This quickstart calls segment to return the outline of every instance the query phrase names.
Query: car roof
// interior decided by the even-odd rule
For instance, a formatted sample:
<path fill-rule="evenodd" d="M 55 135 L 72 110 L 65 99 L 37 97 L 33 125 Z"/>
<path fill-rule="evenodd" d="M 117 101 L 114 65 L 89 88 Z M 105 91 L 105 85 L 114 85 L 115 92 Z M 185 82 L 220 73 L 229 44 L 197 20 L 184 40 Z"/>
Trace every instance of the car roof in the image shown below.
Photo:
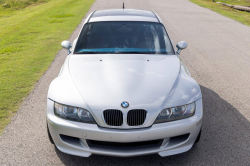
<path fill-rule="evenodd" d="M 160 22 L 158 18 L 154 12 L 145 10 L 126 9 L 111 9 L 109 10 L 98 10 L 92 13 L 92 14 L 90 17 L 89 22 L 93 22 L 108 21 L 137 21 L 156 22 Z"/>

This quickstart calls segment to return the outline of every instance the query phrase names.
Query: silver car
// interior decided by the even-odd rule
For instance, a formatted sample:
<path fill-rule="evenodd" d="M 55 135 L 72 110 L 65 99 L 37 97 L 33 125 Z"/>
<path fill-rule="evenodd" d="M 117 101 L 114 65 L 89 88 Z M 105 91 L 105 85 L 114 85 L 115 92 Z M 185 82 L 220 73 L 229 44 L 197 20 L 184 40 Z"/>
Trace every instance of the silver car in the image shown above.
<path fill-rule="evenodd" d="M 202 96 L 199 84 L 191 77 L 189 72 L 179 57 L 181 50 L 187 47 L 187 43 L 183 41 L 178 43 L 176 52 L 160 17 L 151 11 L 124 9 L 101 10 L 91 13 L 87 18 L 78 36 L 72 44 L 67 41 L 62 41 L 62 47 L 66 48 L 69 54 L 66 59 L 57 78 L 53 80 L 49 87 L 47 103 L 47 122 L 50 141 L 62 152 L 78 156 L 88 157 L 93 154 L 125 157 L 157 153 L 161 156 L 168 156 L 188 151 L 195 143 L 199 141 L 201 130 L 203 113 Z"/>

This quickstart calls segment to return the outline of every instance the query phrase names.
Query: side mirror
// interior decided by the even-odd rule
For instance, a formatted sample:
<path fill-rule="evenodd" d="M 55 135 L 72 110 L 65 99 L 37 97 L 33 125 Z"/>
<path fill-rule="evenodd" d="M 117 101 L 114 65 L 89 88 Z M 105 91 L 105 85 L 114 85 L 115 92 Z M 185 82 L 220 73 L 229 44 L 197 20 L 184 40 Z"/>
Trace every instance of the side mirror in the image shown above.
<path fill-rule="evenodd" d="M 181 50 L 185 49 L 188 45 L 187 42 L 183 41 L 181 41 L 176 45 L 177 49 L 177 54 L 179 55 L 181 51 Z"/>
<path fill-rule="evenodd" d="M 63 41 L 61 44 L 62 47 L 66 49 L 67 49 L 68 54 L 70 54 L 71 53 L 70 48 L 72 47 L 70 42 L 68 41 Z"/>

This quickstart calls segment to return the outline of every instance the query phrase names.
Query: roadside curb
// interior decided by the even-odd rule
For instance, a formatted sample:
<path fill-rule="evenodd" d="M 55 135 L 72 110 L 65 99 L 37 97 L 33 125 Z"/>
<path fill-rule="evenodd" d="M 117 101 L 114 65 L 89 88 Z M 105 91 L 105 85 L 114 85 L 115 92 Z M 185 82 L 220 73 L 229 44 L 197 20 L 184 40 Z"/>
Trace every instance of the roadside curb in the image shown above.
<path fill-rule="evenodd" d="M 250 7 L 238 5 L 233 5 L 220 2 L 216 2 L 216 3 L 221 4 L 225 6 L 227 6 L 235 9 L 238 10 L 250 12 Z"/>

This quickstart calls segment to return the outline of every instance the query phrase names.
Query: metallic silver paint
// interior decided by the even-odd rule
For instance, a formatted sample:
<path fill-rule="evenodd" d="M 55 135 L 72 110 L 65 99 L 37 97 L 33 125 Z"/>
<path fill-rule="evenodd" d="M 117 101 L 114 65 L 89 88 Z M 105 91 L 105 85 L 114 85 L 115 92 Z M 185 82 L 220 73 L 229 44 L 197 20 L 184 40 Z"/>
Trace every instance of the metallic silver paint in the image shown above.
<path fill-rule="evenodd" d="M 159 22 L 159 19 L 155 13 L 151 11 L 140 10 L 130 9 L 115 9 L 111 10 L 101 10 L 97 11 L 100 13 L 102 12 L 104 14 L 97 16 L 95 16 L 96 11 L 92 13 L 90 17 L 88 22 L 92 22 L 109 21 L 136 21 L 155 22 Z M 112 11 L 112 15 L 111 13 L 110 15 L 104 12 Z M 149 15 L 150 13 L 150 17 Z"/>
<path fill-rule="evenodd" d="M 185 49 L 188 45 L 187 42 L 183 41 L 179 41 L 181 42 L 178 42 L 176 46 L 177 48 L 177 54 L 180 54 L 181 50 Z"/>
<path fill-rule="evenodd" d="M 55 116 L 53 110 L 53 106 L 54 102 L 48 99 L 47 105 L 48 109 L 47 115 L 48 121 L 53 123 L 48 123 L 51 134 L 54 141 L 59 150 L 74 155 L 87 157 L 92 154 L 96 154 L 117 156 L 124 157 L 142 155 L 154 153 L 157 153 L 162 156 L 166 156 L 184 152 L 190 149 L 194 143 L 196 138 L 198 135 L 201 128 L 201 123 L 197 125 L 195 124 L 202 119 L 203 113 L 202 103 L 202 99 L 196 100 L 196 111 L 194 116 L 181 120 L 169 122 L 168 123 L 156 124 L 148 128 L 134 129 L 129 130 L 113 129 L 103 128 L 93 124 L 88 124 L 80 123 L 72 121 L 66 121 Z M 83 143 L 86 139 L 103 141 L 120 142 L 135 142 L 153 140 L 159 139 L 163 139 L 167 141 L 172 137 L 184 134 L 190 133 L 189 138 L 185 141 L 178 144 L 171 144 L 165 143 L 159 148 L 152 149 L 147 151 L 143 150 L 134 151 L 129 153 L 120 151 L 121 152 L 113 151 L 112 149 L 100 150 L 94 150 L 89 148 L 84 145 L 80 146 L 76 146 L 65 142 L 60 139 L 59 134 L 62 134 L 79 138 Z"/>
<path fill-rule="evenodd" d="M 90 22 L 94 22 L 107 21 L 136 21 L 151 22 L 160 22 L 155 18 L 148 17 L 136 16 L 131 16 L 133 17 L 127 16 L 106 16 L 102 17 L 98 17 L 92 18 L 88 21 Z"/>
<path fill-rule="evenodd" d="M 66 59 L 58 77 L 53 80 L 49 88 L 47 107 L 47 116 L 49 128 L 53 139 L 59 150 L 70 154 L 87 157 L 94 153 L 96 154 L 120 156 L 132 156 L 157 153 L 162 156 L 171 155 L 184 152 L 190 149 L 199 133 L 203 114 L 201 90 L 198 83 L 190 77 L 190 73 L 177 55 L 116 54 L 104 54 L 78 55 L 70 54 Z M 130 142 L 145 141 L 159 139 L 164 139 L 165 146 L 158 149 L 153 149 L 146 151 L 137 151 L 129 153 L 121 152 L 118 153 L 108 149 L 106 151 L 90 149 L 87 145 L 85 139 L 104 141 L 121 142 Z M 72 106 L 84 108 L 90 112 L 96 121 L 97 125 L 74 122 L 58 118 L 54 114 L 53 101 Z M 173 107 L 187 104 L 196 101 L 196 111 L 194 116 L 185 119 L 159 124 L 153 124 L 159 113 L 165 108 Z M 112 127 L 107 125 L 103 119 L 103 111 L 106 109 L 118 109 L 122 111 L 124 115 L 124 124 L 119 127 Z M 130 126 L 126 125 L 127 112 L 132 109 L 144 109 L 148 111 L 147 117 L 145 123 L 141 126 Z M 153 18 L 140 16 L 136 16 L 129 17 L 125 16 L 99 17 L 91 18 L 91 13 L 86 20 L 84 24 L 90 21 L 107 21 L 106 19 L 114 21 L 140 21 L 154 21 L 148 19 L 154 19 L 155 22 L 161 21 L 159 17 Z M 190 132 L 190 136 L 186 142 L 168 147 L 167 142 L 170 137 L 186 134 Z M 59 134 L 80 138 L 81 142 L 81 146 L 75 146 L 67 144 L 60 139 Z M 121 101 L 129 101 L 129 108 L 121 108 Z M 77 41 L 73 42 L 72 52 Z"/>
<path fill-rule="evenodd" d="M 70 48 L 72 47 L 70 42 L 68 41 L 63 41 L 61 44 L 61 46 L 67 50 L 68 54 L 70 54 L 71 53 Z"/>

